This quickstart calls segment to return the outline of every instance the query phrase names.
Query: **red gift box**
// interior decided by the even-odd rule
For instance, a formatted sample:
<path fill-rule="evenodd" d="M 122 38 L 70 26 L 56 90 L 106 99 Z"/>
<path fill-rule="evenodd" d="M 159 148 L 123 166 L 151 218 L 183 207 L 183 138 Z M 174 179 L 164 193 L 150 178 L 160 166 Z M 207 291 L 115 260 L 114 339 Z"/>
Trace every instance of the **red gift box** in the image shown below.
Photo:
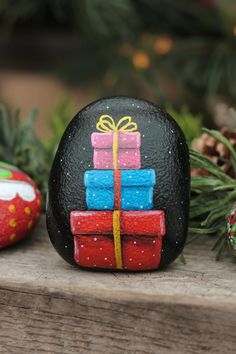
<path fill-rule="evenodd" d="M 162 238 L 165 234 L 165 216 L 164 211 L 155 210 L 149 211 L 72 211 L 70 219 L 71 223 L 71 230 L 74 237 L 74 258 L 76 263 L 84 267 L 106 269 L 114 269 L 121 268 L 124 270 L 146 270 L 157 269 L 160 263 L 162 244 Z M 121 266 L 117 266 L 117 244 L 115 240 L 115 235 L 114 216 L 119 216 L 120 249 L 121 249 Z"/>

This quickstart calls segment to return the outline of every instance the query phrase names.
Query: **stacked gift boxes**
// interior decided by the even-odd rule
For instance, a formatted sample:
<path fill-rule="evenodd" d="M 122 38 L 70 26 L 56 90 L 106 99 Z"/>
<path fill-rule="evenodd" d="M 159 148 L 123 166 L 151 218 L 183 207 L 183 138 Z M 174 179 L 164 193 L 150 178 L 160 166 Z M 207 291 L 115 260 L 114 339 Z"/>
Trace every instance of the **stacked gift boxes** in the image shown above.
<path fill-rule="evenodd" d="M 153 210 L 153 189 L 156 182 L 155 170 L 151 169 L 141 169 L 140 157 L 141 135 L 136 131 L 137 125 L 131 121 L 131 117 L 124 117 L 116 124 L 110 116 L 101 116 L 96 128 L 102 133 L 92 133 L 91 142 L 94 149 L 94 170 L 85 171 L 84 179 L 86 194 L 87 211 L 71 211 L 71 230 L 74 237 L 74 259 L 80 266 L 87 267 L 110 269 L 141 270 L 154 269 L 158 268 L 161 256 L 162 238 L 165 234 L 165 216 L 162 210 Z"/>

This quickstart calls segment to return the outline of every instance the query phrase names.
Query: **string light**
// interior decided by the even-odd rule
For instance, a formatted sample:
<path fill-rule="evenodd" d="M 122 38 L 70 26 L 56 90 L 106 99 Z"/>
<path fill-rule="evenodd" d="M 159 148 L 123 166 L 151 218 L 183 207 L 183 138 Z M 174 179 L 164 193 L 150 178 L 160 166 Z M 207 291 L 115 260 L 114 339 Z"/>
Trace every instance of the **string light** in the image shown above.
<path fill-rule="evenodd" d="M 137 51 L 133 56 L 133 64 L 135 68 L 141 69 L 145 69 L 149 67 L 150 65 L 150 61 L 149 57 L 146 52 L 142 51 Z"/>
<path fill-rule="evenodd" d="M 154 43 L 154 49 L 157 54 L 164 55 L 168 53 L 169 53 L 173 46 L 173 43 L 172 39 L 166 36 L 162 36 L 162 37 L 157 38 Z"/>

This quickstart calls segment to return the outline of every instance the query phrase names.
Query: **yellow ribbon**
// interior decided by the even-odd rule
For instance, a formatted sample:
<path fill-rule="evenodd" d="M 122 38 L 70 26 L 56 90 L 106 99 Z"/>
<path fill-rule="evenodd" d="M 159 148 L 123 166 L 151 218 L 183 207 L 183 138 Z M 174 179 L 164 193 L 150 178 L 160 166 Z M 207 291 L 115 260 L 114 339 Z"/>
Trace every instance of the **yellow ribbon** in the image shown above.
<path fill-rule="evenodd" d="M 138 127 L 136 122 L 132 122 L 131 116 L 125 116 L 120 119 L 116 125 L 114 120 L 111 116 L 107 115 L 102 115 L 99 119 L 98 123 L 96 125 L 97 130 L 103 132 L 114 132 L 113 139 L 113 144 L 112 148 L 113 150 L 113 162 L 114 170 L 118 170 L 118 132 L 131 132 L 136 131 Z M 120 223 L 120 210 L 113 210 L 113 227 L 114 245 L 114 249 L 116 262 L 116 266 L 118 269 L 122 269 L 122 251 L 121 246 Z"/>
<path fill-rule="evenodd" d="M 125 132 L 129 132 L 136 131 L 137 129 L 137 123 L 133 122 L 132 123 L 132 118 L 129 116 L 125 116 L 120 119 L 116 125 L 114 120 L 111 116 L 107 115 L 102 115 L 99 119 L 99 120 L 96 126 L 97 130 L 101 131 L 102 132 L 119 132 L 117 131 Z"/>
<path fill-rule="evenodd" d="M 122 269 L 122 253 L 121 246 L 120 227 L 120 211 L 118 210 L 114 210 L 113 215 L 113 227 L 114 245 L 115 256 L 116 262 L 116 266 L 118 269 Z"/>
<path fill-rule="evenodd" d="M 111 116 L 107 115 L 101 115 L 98 122 L 96 125 L 97 130 L 103 132 L 112 132 L 114 133 L 113 140 L 113 165 L 115 170 L 119 169 L 118 168 L 118 132 L 132 132 L 137 130 L 137 123 L 133 122 L 132 123 L 132 118 L 129 116 L 125 116 L 120 119 L 117 124 L 116 124 L 114 120 Z"/>

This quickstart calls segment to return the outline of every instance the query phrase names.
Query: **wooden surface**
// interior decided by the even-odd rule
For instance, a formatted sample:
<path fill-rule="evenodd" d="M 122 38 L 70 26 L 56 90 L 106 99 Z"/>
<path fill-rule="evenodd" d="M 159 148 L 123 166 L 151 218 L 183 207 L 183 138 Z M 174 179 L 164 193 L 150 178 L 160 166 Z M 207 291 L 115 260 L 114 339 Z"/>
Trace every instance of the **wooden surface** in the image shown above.
<path fill-rule="evenodd" d="M 14 353 L 18 354 L 37 353 L 49 354 L 106 353 L 118 354 L 129 353 L 141 354 L 158 353 L 204 353 L 225 354 L 236 352 L 236 265 L 228 259 L 215 263 L 214 255 L 210 250 L 212 240 L 204 237 L 197 243 L 186 248 L 185 253 L 187 264 L 183 265 L 179 259 L 165 271 L 129 274 L 119 273 L 98 273 L 76 269 L 63 261 L 49 243 L 43 217 L 38 227 L 28 239 L 15 246 L 0 252 L 0 353 Z"/>

